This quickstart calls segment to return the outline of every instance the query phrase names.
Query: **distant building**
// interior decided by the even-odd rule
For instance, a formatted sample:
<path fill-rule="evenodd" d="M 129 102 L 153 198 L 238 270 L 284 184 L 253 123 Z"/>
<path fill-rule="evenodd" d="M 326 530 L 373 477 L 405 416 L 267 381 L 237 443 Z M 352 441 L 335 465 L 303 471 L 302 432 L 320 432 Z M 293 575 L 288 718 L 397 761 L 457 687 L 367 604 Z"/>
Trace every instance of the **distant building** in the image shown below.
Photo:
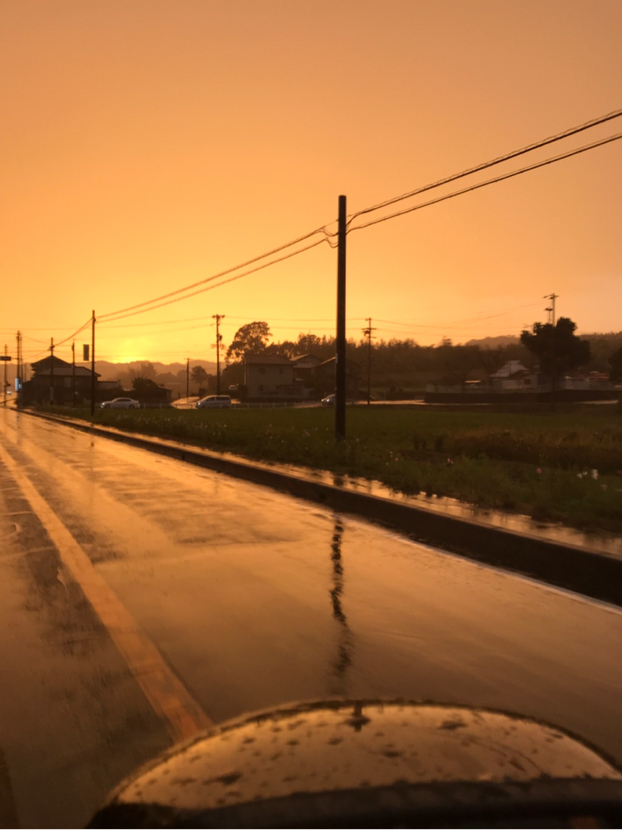
<path fill-rule="evenodd" d="M 277 401 L 296 400 L 301 399 L 302 395 L 301 387 L 294 383 L 294 364 L 287 358 L 275 353 L 268 353 L 259 355 L 247 354 L 244 359 L 244 381 L 246 388 L 246 396 L 248 401 L 255 401 L 270 400 Z"/>
<path fill-rule="evenodd" d="M 90 400 L 92 371 L 84 366 L 73 365 L 55 356 L 49 356 L 41 360 L 31 364 L 33 374 L 31 379 L 23 384 L 22 395 L 22 401 L 25 405 L 46 403 L 65 404 L 80 403 L 86 400 Z M 99 373 L 94 373 L 96 381 L 99 377 Z"/>
<path fill-rule="evenodd" d="M 510 360 L 496 372 L 491 375 L 489 379 L 492 386 L 497 389 L 523 389 L 530 386 L 537 385 L 537 380 L 519 360 Z"/>
<path fill-rule="evenodd" d="M 319 364 L 316 370 L 316 376 L 324 394 L 327 394 L 335 391 L 335 371 L 336 359 L 333 357 Z M 346 360 L 346 397 L 353 399 L 357 398 L 362 382 L 359 365 L 351 360 Z"/>

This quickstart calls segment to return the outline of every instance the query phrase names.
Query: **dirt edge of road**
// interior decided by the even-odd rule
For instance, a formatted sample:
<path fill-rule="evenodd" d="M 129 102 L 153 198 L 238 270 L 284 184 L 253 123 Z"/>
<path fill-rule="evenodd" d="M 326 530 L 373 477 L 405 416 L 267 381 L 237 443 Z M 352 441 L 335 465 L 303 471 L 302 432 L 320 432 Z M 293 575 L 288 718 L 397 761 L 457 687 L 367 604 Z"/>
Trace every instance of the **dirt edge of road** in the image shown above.
<path fill-rule="evenodd" d="M 167 440 L 153 439 L 33 411 L 21 410 L 28 414 L 47 419 L 95 435 L 118 441 L 262 485 L 369 520 L 406 535 L 411 539 L 479 562 L 522 574 L 562 588 L 622 607 L 622 560 L 600 552 L 532 536 L 458 517 L 378 496 L 357 492 L 319 481 L 314 481 L 238 458 L 224 457 L 216 453 Z"/>

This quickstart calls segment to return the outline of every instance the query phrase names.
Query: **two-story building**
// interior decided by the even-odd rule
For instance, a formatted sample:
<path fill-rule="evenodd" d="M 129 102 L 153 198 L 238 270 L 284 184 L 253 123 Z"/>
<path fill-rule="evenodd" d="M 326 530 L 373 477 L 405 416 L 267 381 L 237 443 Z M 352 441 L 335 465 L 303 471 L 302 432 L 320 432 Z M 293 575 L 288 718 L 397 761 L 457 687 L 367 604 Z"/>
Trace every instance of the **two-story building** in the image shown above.
<path fill-rule="evenodd" d="M 244 383 L 246 387 L 246 397 L 248 401 L 272 400 L 276 401 L 297 400 L 301 398 L 299 388 L 294 382 L 294 365 L 288 358 L 272 353 L 256 355 L 247 354 L 244 359 Z"/>
<path fill-rule="evenodd" d="M 93 373 L 89 368 L 68 363 L 55 356 L 50 356 L 31 364 L 33 374 L 31 379 L 24 383 L 21 391 L 22 401 L 25 405 L 46 403 L 65 404 L 80 403 L 90 399 L 91 393 L 91 381 Z M 96 382 L 99 377 L 99 373 L 94 373 Z"/>

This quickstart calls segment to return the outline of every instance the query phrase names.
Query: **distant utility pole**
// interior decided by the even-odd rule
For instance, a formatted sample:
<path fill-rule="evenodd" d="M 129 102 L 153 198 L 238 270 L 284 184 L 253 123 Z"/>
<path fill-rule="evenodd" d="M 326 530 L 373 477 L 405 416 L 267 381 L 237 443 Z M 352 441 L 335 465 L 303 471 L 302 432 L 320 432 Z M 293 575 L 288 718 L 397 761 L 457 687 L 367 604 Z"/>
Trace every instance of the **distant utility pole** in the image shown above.
<path fill-rule="evenodd" d="M 216 320 L 216 342 L 217 364 L 217 394 L 220 395 L 220 360 L 219 356 L 220 352 L 220 344 L 222 337 L 219 332 L 219 328 L 220 320 L 225 318 L 225 315 L 216 314 L 211 317 Z"/>
<path fill-rule="evenodd" d="M 91 400 L 90 404 L 91 417 L 94 418 L 96 389 L 95 368 L 95 325 L 96 321 L 95 312 L 93 309 L 92 314 L 92 325 L 91 356 Z"/>
<path fill-rule="evenodd" d="M 346 235 L 347 231 L 346 214 L 346 195 L 340 195 L 338 201 L 338 260 L 337 293 L 336 345 L 335 368 L 335 437 L 337 442 L 345 440 L 346 434 Z"/>
<path fill-rule="evenodd" d="M 4 350 L 4 354 L 3 358 L 4 366 L 4 381 L 3 402 L 5 409 L 7 404 L 7 362 L 11 359 L 8 355 L 8 347 L 5 343 Z"/>
<path fill-rule="evenodd" d="M 53 338 L 51 338 L 50 355 L 50 378 L 49 399 L 49 403 L 52 404 L 54 403 L 54 343 Z"/>
<path fill-rule="evenodd" d="M 18 329 L 16 337 L 17 360 L 15 389 L 17 396 L 18 406 L 21 400 L 22 374 L 22 359 L 21 344 L 22 338 L 21 333 Z"/>
<path fill-rule="evenodd" d="M 190 363 L 190 359 L 188 356 L 187 360 L 186 375 L 186 401 L 189 397 L 189 385 Z"/>
<path fill-rule="evenodd" d="M 373 319 L 371 318 L 367 318 L 368 326 L 362 330 L 364 335 L 368 338 L 368 363 L 367 370 L 368 368 L 367 377 L 367 404 L 370 405 L 371 401 L 371 369 L 372 347 L 372 332 L 376 330 L 371 324 Z"/>
<path fill-rule="evenodd" d="M 551 306 L 545 309 L 551 314 L 549 319 L 552 326 L 551 337 L 551 408 L 552 412 L 555 412 L 556 405 L 555 396 L 555 381 L 556 377 L 555 362 L 555 327 L 556 323 L 555 318 L 555 302 L 559 295 L 553 293 L 550 295 L 545 295 L 544 299 L 547 299 L 551 301 Z"/>
<path fill-rule="evenodd" d="M 75 376 L 75 339 L 72 343 L 72 406 L 75 407 L 76 405 L 76 399 Z"/>

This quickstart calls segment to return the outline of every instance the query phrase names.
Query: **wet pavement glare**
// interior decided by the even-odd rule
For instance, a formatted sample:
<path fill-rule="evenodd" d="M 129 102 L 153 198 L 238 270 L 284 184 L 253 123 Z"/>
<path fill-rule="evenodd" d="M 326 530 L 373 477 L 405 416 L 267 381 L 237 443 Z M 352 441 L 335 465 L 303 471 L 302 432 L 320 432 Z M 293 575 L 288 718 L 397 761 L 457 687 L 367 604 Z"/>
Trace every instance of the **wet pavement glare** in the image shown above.
<path fill-rule="evenodd" d="M 540 718 L 577 733 L 622 760 L 621 667 L 622 613 L 617 609 L 421 545 L 372 525 L 265 488 L 8 410 L 0 418 L 0 443 L 73 535 L 113 591 L 204 710 L 215 721 L 287 701 L 334 696 L 387 696 L 494 707 Z M 0 738 L 21 819 L 41 827 L 40 807 L 25 808 L 26 792 L 36 781 L 59 802 L 49 816 L 79 822 L 115 780 L 168 743 L 165 733 L 94 613 L 20 493 L 13 478 L 0 462 L 2 649 L 4 667 Z M 67 793 L 86 778 L 89 782 L 78 809 L 68 810 Z"/>

